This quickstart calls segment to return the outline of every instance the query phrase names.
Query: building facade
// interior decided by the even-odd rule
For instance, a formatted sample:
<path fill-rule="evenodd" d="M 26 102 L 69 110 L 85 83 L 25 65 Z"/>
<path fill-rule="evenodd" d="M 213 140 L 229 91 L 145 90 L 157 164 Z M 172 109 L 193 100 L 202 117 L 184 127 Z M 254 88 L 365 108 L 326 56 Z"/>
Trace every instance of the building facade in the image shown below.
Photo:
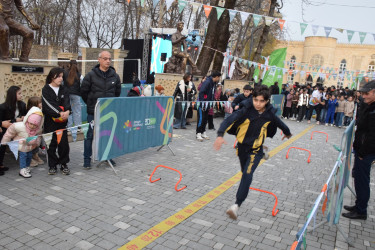
<path fill-rule="evenodd" d="M 375 45 L 349 44 L 343 44 L 337 43 L 337 38 L 313 36 L 315 37 L 306 37 L 304 41 L 280 41 L 276 48 L 282 48 L 287 47 L 287 53 L 284 67 L 288 69 L 288 73 L 284 75 L 283 83 L 290 83 L 298 82 L 302 84 L 323 84 L 324 86 L 349 87 L 357 86 L 357 82 L 374 79 L 375 67 Z"/>

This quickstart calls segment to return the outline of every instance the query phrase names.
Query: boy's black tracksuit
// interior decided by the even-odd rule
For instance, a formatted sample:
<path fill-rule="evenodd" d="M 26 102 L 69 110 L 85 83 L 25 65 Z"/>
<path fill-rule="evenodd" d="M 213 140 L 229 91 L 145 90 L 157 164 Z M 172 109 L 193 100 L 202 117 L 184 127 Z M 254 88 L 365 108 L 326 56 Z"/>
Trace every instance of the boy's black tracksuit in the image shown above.
<path fill-rule="evenodd" d="M 253 174 L 263 156 L 263 144 L 266 137 L 273 137 L 276 132 L 278 126 L 286 136 L 291 135 L 289 128 L 275 114 L 275 110 L 271 104 L 266 104 L 266 110 L 261 114 L 256 110 L 252 104 L 252 98 L 250 98 L 244 102 L 247 103 L 239 110 L 223 121 L 217 133 L 217 135 L 222 137 L 225 132 L 236 135 L 238 143 L 238 148 L 237 153 L 240 161 L 242 174 L 241 182 L 236 195 L 236 203 L 239 207 L 247 197 L 252 180 Z"/>

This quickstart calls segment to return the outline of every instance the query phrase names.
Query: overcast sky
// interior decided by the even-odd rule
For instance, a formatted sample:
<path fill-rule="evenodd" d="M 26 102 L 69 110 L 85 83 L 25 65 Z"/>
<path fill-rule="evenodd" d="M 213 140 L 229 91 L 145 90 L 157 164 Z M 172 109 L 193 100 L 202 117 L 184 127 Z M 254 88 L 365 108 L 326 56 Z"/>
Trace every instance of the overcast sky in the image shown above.
<path fill-rule="evenodd" d="M 312 25 L 320 25 L 319 29 L 316 35 L 325 36 L 324 26 L 364 32 L 368 33 L 363 43 L 364 44 L 375 44 L 374 38 L 375 30 L 375 0 L 308 0 L 315 5 L 302 4 L 302 0 L 283 0 L 284 6 L 281 11 L 285 20 L 287 21 L 285 25 L 287 30 L 285 37 L 288 40 L 304 40 L 304 37 L 309 36 L 313 36 Z M 348 43 L 347 34 L 345 30 L 342 34 L 333 28 L 329 37 L 338 38 L 338 43 Z M 301 36 L 300 21 L 309 24 L 303 36 Z M 360 43 L 359 35 L 356 31 L 351 41 L 350 44 Z"/>

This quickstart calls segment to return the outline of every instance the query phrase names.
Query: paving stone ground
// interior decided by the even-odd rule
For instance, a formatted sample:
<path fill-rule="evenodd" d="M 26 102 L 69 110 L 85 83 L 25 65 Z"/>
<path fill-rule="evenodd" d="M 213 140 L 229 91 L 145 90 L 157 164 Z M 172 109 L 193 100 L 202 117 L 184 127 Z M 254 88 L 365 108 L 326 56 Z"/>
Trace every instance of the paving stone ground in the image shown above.
<path fill-rule="evenodd" d="M 32 169 L 32 178 L 24 179 L 18 175 L 18 164 L 10 154 L 6 155 L 5 164 L 11 168 L 4 176 L 0 176 L 0 245 L 2 249 L 113 249 L 120 247 L 221 184 L 237 173 L 241 169 L 233 148 L 234 136 L 225 136 L 228 143 L 217 153 L 212 147 L 216 132 L 207 131 L 212 140 L 201 142 L 195 141 L 195 123 L 186 130 L 175 130 L 173 141 L 170 145 L 176 154 L 174 157 L 166 147 L 158 152 L 153 148 L 116 158 L 118 177 L 105 163 L 88 171 L 83 169 L 83 142 L 70 143 L 71 155 L 71 176 L 65 176 L 60 173 L 54 176 L 47 176 L 48 168 L 46 164 Z M 271 213 L 275 199 L 270 195 L 251 190 L 247 199 L 240 208 L 238 221 L 233 221 L 225 215 L 226 209 L 234 203 L 238 183 L 190 217 L 167 232 L 146 247 L 148 249 L 289 249 L 295 239 L 295 235 L 305 222 L 314 202 L 333 167 L 338 154 L 332 145 L 340 143 L 343 129 L 321 126 L 317 126 L 313 129 L 329 133 L 329 140 L 326 144 L 324 135 L 316 135 L 310 141 L 310 131 L 290 146 L 303 147 L 312 151 L 311 163 L 307 164 L 307 152 L 291 150 L 289 159 L 285 158 L 287 147 L 259 167 L 255 172 L 252 187 L 271 191 L 277 195 L 279 212 L 274 218 Z M 340 224 L 355 246 L 350 248 L 335 227 L 322 226 L 307 235 L 307 249 L 375 249 L 374 170 L 371 175 L 371 188 L 372 194 L 369 205 L 369 218 L 365 221 L 351 221 L 341 217 Z M 180 186 L 187 184 L 187 188 L 180 192 L 174 191 L 174 186 L 179 178 L 177 173 L 164 169 L 158 169 L 154 177 L 162 177 L 161 181 L 150 183 L 148 179 L 154 168 L 159 164 L 169 166 L 180 170 L 183 176 Z M 309 124 L 285 121 L 295 135 L 307 128 Z M 267 139 L 266 144 L 272 149 L 283 143 L 279 131 L 273 140 Z M 346 190 L 344 203 L 348 204 L 354 201 L 354 197 Z M 324 219 L 320 211 L 317 216 L 316 224 Z M 215 123 L 217 128 L 223 118 L 216 118 Z"/>

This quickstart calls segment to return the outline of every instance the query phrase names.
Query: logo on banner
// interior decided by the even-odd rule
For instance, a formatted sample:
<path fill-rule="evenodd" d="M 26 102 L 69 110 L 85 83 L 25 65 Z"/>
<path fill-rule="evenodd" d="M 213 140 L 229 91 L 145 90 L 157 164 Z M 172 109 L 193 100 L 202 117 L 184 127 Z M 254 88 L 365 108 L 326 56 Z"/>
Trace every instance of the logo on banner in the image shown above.
<path fill-rule="evenodd" d="M 151 129 L 155 128 L 156 120 L 156 118 L 146 118 L 145 121 L 145 123 L 144 123 L 146 127 L 146 129 Z"/>
<path fill-rule="evenodd" d="M 142 121 L 133 121 L 133 130 L 140 130 L 143 125 Z"/>
<path fill-rule="evenodd" d="M 126 133 L 129 133 L 131 131 L 132 127 L 132 125 L 130 121 L 128 119 L 124 124 L 123 128 L 124 128 Z"/>

